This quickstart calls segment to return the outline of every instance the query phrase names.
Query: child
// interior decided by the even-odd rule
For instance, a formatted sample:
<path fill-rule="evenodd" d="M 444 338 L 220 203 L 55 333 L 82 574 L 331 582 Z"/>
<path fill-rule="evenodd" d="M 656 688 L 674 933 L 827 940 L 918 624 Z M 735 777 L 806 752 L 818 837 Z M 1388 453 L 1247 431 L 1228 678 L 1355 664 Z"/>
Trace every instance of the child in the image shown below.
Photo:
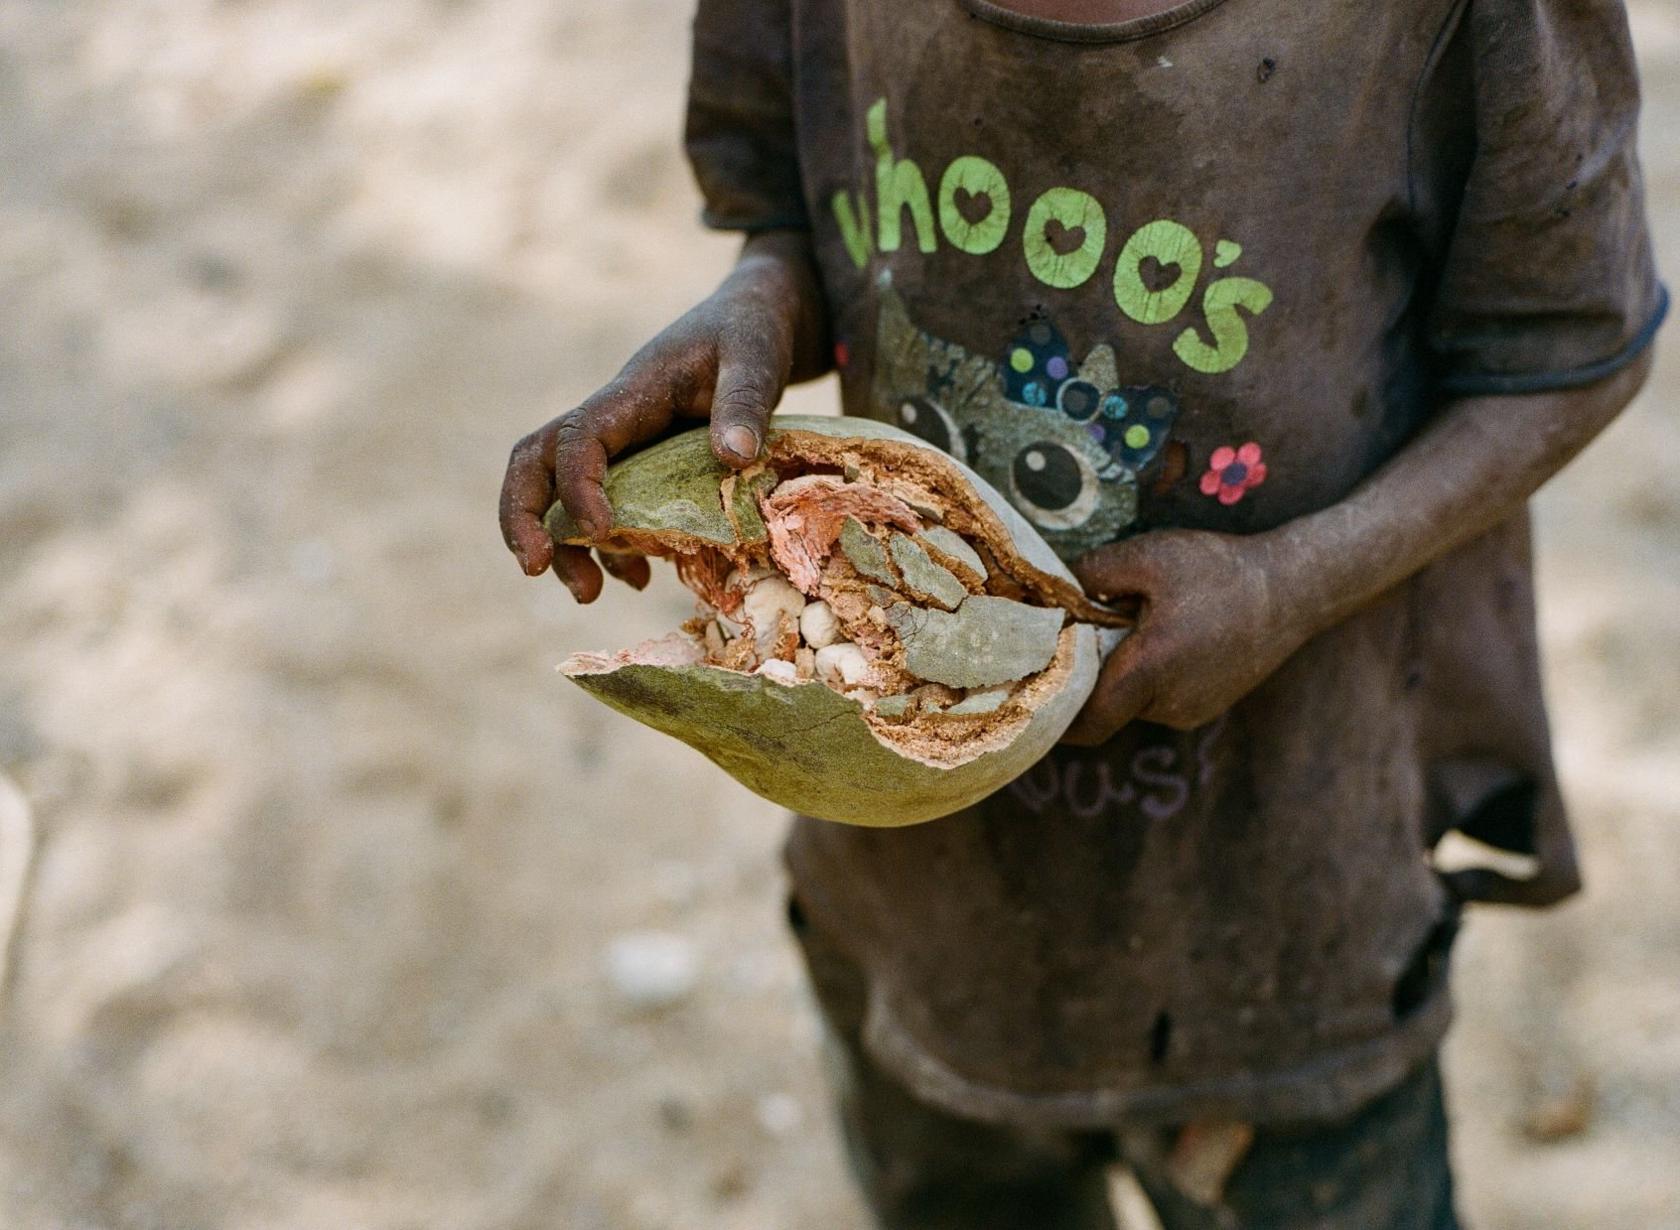
<path fill-rule="evenodd" d="M 907 830 L 859 829 L 799 819 L 789 842 L 794 924 L 849 1073 L 840 1094 L 846 1135 L 868 1197 L 885 1227 L 1113 1227 L 1102 1175 L 1116 1158 L 1133 1166 L 1167 1227 L 1454 1227 L 1436 1052 L 1448 1023 L 1446 958 L 1462 902 L 1553 903 L 1578 887 L 1540 699 L 1525 500 L 1614 417 L 1640 387 L 1666 300 L 1652 267 L 1634 146 L 1638 86 L 1620 0 L 1434 0 L 1362 5 L 1213 0 L 700 0 L 687 138 L 711 225 L 747 232 L 742 260 L 717 292 L 636 355 L 612 384 L 514 448 L 501 504 L 504 537 L 529 575 L 552 568 L 587 603 L 603 580 L 586 551 L 551 546 L 538 519 L 556 496 L 587 529 L 611 524 L 600 481 L 608 461 L 690 418 L 708 418 L 717 455 L 737 468 L 753 461 L 783 386 L 838 366 L 846 412 L 893 421 L 964 458 L 1003 491 L 1072 564 L 1092 595 L 1139 604 L 1140 625 L 1113 655 L 1066 744 L 1007 790 L 965 813 Z M 1431 851 L 1449 830 L 1528 857 L 1531 875 L 1436 870 Z M 646 561 L 607 556 L 607 570 L 640 587 Z"/>

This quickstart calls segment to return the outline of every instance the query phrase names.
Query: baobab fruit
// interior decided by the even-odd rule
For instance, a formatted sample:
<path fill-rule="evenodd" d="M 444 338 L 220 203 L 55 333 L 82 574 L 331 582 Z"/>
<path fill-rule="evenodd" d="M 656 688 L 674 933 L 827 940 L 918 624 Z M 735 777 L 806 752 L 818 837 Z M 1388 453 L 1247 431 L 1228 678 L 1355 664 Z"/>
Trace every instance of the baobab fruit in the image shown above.
<path fill-rule="evenodd" d="M 562 673 L 606 704 L 695 747 L 757 793 L 806 814 L 855 825 L 898 826 L 932 820 L 971 805 L 1026 771 L 1056 743 L 1093 690 L 1102 656 L 1125 632 L 1126 620 L 1088 598 L 1043 538 L 987 483 L 950 456 L 896 428 L 861 418 L 775 418 L 759 463 L 736 473 L 714 459 L 705 428 L 676 436 L 610 467 L 604 485 L 615 523 L 601 546 L 671 559 L 700 608 L 680 631 L 619 653 L 574 653 Z M 562 544 L 587 541 L 558 504 L 547 515 L 548 532 Z"/>

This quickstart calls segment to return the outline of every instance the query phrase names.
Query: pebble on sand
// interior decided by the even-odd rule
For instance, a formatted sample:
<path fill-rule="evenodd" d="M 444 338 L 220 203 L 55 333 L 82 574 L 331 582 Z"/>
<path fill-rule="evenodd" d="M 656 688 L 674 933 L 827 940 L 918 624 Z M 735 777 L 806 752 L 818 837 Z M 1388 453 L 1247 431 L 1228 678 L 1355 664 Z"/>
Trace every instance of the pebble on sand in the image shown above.
<path fill-rule="evenodd" d="M 606 975 L 615 992 L 629 1008 L 650 1011 L 673 1006 L 687 999 L 697 986 L 701 963 L 694 945 L 686 936 L 657 930 L 621 933 L 610 942 L 606 950 L 604 965 Z"/>
<path fill-rule="evenodd" d="M 798 1129 L 804 1121 L 804 1111 L 798 1099 L 784 1090 L 765 1094 L 758 1099 L 755 1108 L 755 1115 L 762 1130 L 768 1135 L 775 1138 L 785 1137 Z"/>

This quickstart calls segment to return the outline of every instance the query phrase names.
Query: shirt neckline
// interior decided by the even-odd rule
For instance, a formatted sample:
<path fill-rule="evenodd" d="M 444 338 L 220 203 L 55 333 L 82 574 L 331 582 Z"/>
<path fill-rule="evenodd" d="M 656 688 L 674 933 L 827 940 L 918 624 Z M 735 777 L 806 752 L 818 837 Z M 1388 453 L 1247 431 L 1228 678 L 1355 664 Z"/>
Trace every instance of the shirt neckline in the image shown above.
<path fill-rule="evenodd" d="M 1158 13 L 1110 23 L 1074 23 L 1019 13 L 990 0 L 962 0 L 964 7 L 975 17 L 1014 31 L 1057 41 L 1088 44 L 1132 41 L 1167 31 L 1192 21 L 1222 4 L 1225 0 L 1188 0 Z"/>

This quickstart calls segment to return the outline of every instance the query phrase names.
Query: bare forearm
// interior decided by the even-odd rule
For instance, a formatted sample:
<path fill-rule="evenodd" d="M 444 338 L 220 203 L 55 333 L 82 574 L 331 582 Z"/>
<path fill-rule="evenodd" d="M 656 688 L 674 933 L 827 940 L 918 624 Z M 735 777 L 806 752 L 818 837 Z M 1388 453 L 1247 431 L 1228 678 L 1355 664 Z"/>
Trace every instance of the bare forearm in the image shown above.
<path fill-rule="evenodd" d="M 818 378 L 832 368 L 832 351 L 826 305 L 808 232 L 779 230 L 762 232 L 746 239 L 738 263 L 724 285 L 739 284 L 744 293 L 771 297 L 779 311 L 786 312 L 793 323 L 790 384 Z"/>
<path fill-rule="evenodd" d="M 1649 352 L 1622 372 L 1588 388 L 1543 394 L 1466 399 L 1448 406 L 1424 432 L 1342 502 L 1264 535 L 1272 600 L 1284 618 L 1306 637 L 1337 623 L 1407 577 L 1512 515 L 1534 492 L 1591 441 L 1637 393 L 1649 372 Z"/>

